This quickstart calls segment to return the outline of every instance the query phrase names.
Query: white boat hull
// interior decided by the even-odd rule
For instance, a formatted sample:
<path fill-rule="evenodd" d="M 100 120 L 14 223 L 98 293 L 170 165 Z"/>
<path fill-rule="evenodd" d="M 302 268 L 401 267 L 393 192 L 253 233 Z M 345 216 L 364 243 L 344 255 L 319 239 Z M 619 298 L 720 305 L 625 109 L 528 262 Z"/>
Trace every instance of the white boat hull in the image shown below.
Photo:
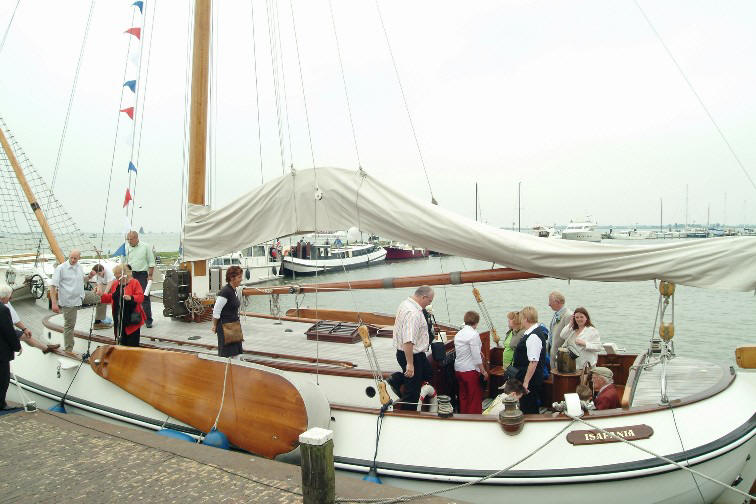
<path fill-rule="evenodd" d="M 601 242 L 601 232 L 597 231 L 562 231 L 561 236 L 563 239 L 579 241 L 594 242 Z"/>
<path fill-rule="evenodd" d="M 350 257 L 340 258 L 318 259 L 314 260 L 290 257 L 284 257 L 282 267 L 285 275 L 290 275 L 292 272 L 299 275 L 303 275 L 319 273 L 331 270 L 351 269 L 360 267 L 364 267 L 377 262 L 384 261 L 386 257 L 386 250 L 379 247 L 374 251 L 363 255 Z"/>
<path fill-rule="evenodd" d="M 537 497 L 539 501 L 573 492 L 579 483 L 582 502 L 605 502 L 606 495 L 613 495 L 613 502 L 662 502 L 677 503 L 701 501 L 691 475 L 627 445 L 611 444 L 573 446 L 566 441 L 568 431 L 587 429 L 585 425 L 576 423 L 517 466 L 497 477 L 450 495 L 477 502 L 495 502 L 502 498 Z M 385 416 L 382 427 L 377 460 L 378 474 L 389 482 L 418 491 L 467 482 L 506 467 L 526 456 L 565 427 L 568 421 L 527 422 L 521 434 L 510 436 L 504 433 L 495 418 L 473 421 L 462 414 L 446 421 L 427 413 L 427 419 L 398 414 Z M 756 395 L 756 374 L 742 372 L 726 390 L 708 399 L 675 409 L 675 419 L 686 448 L 691 452 L 690 465 L 718 480 L 731 483 L 745 467 L 747 454 L 756 455 L 756 415 L 736 399 Z M 78 361 L 29 349 L 11 365 L 25 391 L 58 401 L 69 386 L 66 406 L 157 431 L 167 420 L 170 427 L 199 435 L 196 430 L 172 420 L 156 409 L 95 374 L 86 363 L 77 372 Z M 368 397 L 364 390 L 373 382 L 368 379 L 321 375 L 317 384 L 332 404 L 330 428 L 334 431 L 334 455 L 337 468 L 366 473 L 372 461 L 375 447 L 376 399 Z M 603 428 L 645 424 L 651 426 L 655 433 L 649 439 L 636 441 L 638 445 L 685 463 L 680 453 L 680 439 L 668 409 L 619 417 L 593 418 L 589 421 Z M 699 478 L 699 486 L 706 502 L 712 502 L 722 493 L 722 488 Z M 315 376 L 311 373 L 282 371 L 293 381 L 315 383 Z M 372 408 L 368 410 L 355 410 L 333 405 L 337 402 Z M 86 352 L 87 342 L 77 338 L 75 351 Z"/>

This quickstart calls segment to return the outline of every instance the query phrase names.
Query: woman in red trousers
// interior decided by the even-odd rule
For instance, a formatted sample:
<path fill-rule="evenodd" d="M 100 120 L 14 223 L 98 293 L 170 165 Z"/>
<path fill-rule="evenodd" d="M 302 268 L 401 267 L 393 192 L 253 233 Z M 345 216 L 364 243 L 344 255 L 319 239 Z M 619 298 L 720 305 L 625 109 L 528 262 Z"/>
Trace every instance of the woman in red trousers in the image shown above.
<path fill-rule="evenodd" d="M 480 318 L 478 313 L 474 311 L 468 311 L 464 316 L 465 326 L 454 336 L 454 342 L 456 355 L 454 365 L 455 373 L 459 387 L 459 405 L 460 413 L 482 414 L 482 391 L 480 378 L 481 374 L 486 381 L 488 375 L 483 364 L 481 351 L 482 345 L 479 334 L 476 329 Z"/>

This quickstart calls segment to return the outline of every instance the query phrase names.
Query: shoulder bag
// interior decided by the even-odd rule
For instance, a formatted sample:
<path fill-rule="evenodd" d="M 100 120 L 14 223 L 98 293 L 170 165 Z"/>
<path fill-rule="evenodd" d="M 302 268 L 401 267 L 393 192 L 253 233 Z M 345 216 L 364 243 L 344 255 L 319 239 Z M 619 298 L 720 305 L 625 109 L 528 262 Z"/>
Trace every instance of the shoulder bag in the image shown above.
<path fill-rule="evenodd" d="M 238 321 L 223 323 L 222 325 L 224 345 L 227 345 L 233 343 L 237 343 L 243 341 L 243 335 L 241 327 L 240 321 L 236 320 Z"/>

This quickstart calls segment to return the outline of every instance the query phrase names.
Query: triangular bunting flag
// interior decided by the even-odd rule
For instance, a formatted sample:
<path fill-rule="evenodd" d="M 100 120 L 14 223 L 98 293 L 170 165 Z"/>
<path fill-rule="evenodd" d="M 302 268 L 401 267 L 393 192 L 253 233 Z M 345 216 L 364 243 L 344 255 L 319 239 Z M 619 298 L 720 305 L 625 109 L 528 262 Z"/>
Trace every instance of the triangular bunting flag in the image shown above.
<path fill-rule="evenodd" d="M 132 92 L 135 92 L 136 86 L 136 80 L 129 80 L 131 81 L 127 81 L 122 85 L 129 87 Z"/>
<path fill-rule="evenodd" d="M 125 243 L 122 243 L 118 249 L 113 253 L 111 257 L 115 257 L 124 256 L 126 255 L 125 247 Z"/>
<path fill-rule="evenodd" d="M 135 173 L 137 173 L 137 169 L 133 162 L 129 162 L 128 171 L 132 171 Z"/>
<path fill-rule="evenodd" d="M 130 193 L 130 190 L 127 188 L 123 205 L 125 208 L 132 199 L 132 197 Z"/>
<path fill-rule="evenodd" d="M 133 120 L 134 107 L 127 107 L 129 108 L 122 109 L 119 111 L 125 113 Z"/>
<path fill-rule="evenodd" d="M 139 39 L 141 38 L 141 28 L 139 27 L 132 27 L 124 32 L 132 35 Z"/>
<path fill-rule="evenodd" d="M 141 1 L 136 1 L 131 5 L 138 7 L 140 11 L 140 14 L 143 13 L 143 4 L 144 2 L 140 0 Z"/>

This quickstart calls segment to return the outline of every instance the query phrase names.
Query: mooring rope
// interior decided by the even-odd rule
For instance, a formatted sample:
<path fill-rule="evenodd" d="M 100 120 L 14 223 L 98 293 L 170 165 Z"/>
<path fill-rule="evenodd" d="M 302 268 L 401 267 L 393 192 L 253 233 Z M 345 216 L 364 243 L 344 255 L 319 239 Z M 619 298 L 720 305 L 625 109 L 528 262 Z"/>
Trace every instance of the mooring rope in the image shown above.
<path fill-rule="evenodd" d="M 406 502 L 426 497 L 433 496 L 479 484 L 487 480 L 495 477 L 509 470 L 523 462 L 549 444 L 575 423 L 575 418 L 564 427 L 531 452 L 508 466 L 490 474 L 464 484 L 456 485 L 433 491 L 415 495 L 406 495 L 387 499 L 377 498 L 337 498 L 335 502 L 349 502 L 379 504 L 388 504 L 400 502 Z"/>
<path fill-rule="evenodd" d="M 686 466 L 673 460 L 625 439 L 613 433 L 595 425 L 579 417 L 572 416 L 566 413 L 564 414 L 576 421 L 584 424 L 610 437 L 615 440 L 620 441 L 657 458 L 700 477 L 731 490 L 751 499 L 756 499 L 756 495 L 751 495 L 748 493 L 732 487 L 728 484 L 715 479 L 701 472 Z"/>

